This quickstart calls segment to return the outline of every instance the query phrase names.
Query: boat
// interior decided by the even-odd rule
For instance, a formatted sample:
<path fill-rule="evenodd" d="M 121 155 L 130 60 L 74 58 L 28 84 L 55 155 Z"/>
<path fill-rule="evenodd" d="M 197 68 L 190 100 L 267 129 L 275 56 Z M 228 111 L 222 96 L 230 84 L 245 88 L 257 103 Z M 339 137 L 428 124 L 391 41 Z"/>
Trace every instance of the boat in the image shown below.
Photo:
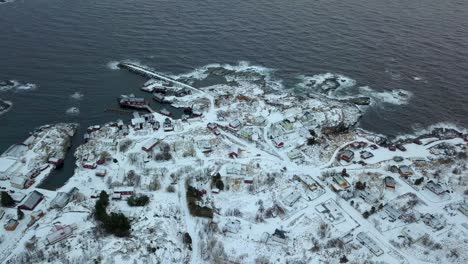
<path fill-rule="evenodd" d="M 153 88 L 152 92 L 156 93 L 160 93 L 163 94 L 167 93 L 167 88 L 163 86 L 157 86 L 153 87 Z"/>
<path fill-rule="evenodd" d="M 158 112 L 161 114 L 165 116 L 171 117 L 170 116 L 173 114 L 165 108 L 163 108 Z"/>
<path fill-rule="evenodd" d="M 143 109 L 148 107 L 148 102 L 143 98 L 135 97 L 132 95 L 126 96 L 128 95 L 122 95 L 122 96 L 118 98 L 118 102 L 121 107 L 126 108 L 132 108 Z"/>

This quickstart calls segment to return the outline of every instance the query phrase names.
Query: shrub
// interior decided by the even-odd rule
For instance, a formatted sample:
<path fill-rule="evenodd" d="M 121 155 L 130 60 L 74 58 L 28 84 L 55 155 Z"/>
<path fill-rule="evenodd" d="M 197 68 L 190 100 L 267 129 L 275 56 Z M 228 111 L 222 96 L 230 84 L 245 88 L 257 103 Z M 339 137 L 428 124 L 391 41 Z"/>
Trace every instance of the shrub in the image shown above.
<path fill-rule="evenodd" d="M 185 234 L 184 232 L 183 240 L 184 244 L 188 245 L 190 250 L 191 250 L 192 240 L 190 235 L 187 231 Z"/>
<path fill-rule="evenodd" d="M 127 202 L 129 206 L 144 206 L 148 204 L 149 202 L 149 197 L 146 195 L 142 195 L 138 196 L 132 196 L 128 198 Z"/>
<path fill-rule="evenodd" d="M 366 211 L 362 214 L 365 219 L 367 219 L 369 216 L 370 215 L 368 211 Z"/>
<path fill-rule="evenodd" d="M 419 177 L 421 178 L 416 179 L 414 183 L 415 185 L 419 185 L 424 181 L 424 177 Z"/>
<path fill-rule="evenodd" d="M 119 148 L 120 152 L 126 152 L 129 148 L 132 145 L 133 141 L 129 139 L 125 139 L 127 140 L 124 140 L 120 143 Z"/>
<path fill-rule="evenodd" d="M 212 177 L 211 184 L 212 189 L 213 187 L 214 186 L 220 190 L 224 190 L 224 184 L 222 180 L 220 175 L 218 173 L 217 175 Z"/>
<path fill-rule="evenodd" d="M 167 185 L 166 191 L 170 193 L 174 193 L 175 191 L 175 187 L 173 185 L 169 185 L 168 187 Z"/>

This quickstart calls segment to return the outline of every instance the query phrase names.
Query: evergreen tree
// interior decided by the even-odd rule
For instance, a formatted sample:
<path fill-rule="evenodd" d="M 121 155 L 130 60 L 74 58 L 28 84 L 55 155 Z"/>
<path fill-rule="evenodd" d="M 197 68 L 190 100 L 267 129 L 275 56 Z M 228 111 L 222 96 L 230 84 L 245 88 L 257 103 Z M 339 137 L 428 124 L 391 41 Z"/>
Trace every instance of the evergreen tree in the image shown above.
<path fill-rule="evenodd" d="M 13 199 L 6 191 L 2 191 L 1 194 L 1 205 L 4 207 L 10 207 L 14 206 L 15 203 Z"/>
<path fill-rule="evenodd" d="M 106 209 L 109 204 L 109 197 L 106 192 L 102 191 L 99 198 L 96 202 L 95 207 L 95 218 L 102 223 L 102 227 L 104 228 L 106 232 L 113 234 L 119 237 L 129 236 L 131 227 L 129 219 L 122 213 L 112 213 L 108 216 Z"/>

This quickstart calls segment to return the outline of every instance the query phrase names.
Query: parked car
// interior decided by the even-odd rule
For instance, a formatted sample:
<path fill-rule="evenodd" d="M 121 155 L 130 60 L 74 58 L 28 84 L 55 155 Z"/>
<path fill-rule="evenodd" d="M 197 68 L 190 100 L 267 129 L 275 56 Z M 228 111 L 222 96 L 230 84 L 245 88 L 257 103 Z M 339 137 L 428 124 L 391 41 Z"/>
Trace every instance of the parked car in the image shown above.
<path fill-rule="evenodd" d="M 396 147 L 397 148 L 401 151 L 406 151 L 406 149 L 403 145 L 399 144 L 397 144 Z"/>

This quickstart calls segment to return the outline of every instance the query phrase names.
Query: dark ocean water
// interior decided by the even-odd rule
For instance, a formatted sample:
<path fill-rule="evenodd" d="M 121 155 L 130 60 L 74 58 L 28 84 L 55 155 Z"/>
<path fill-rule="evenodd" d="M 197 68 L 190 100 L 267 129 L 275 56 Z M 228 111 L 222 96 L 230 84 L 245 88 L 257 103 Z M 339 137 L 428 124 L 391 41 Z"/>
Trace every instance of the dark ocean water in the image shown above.
<path fill-rule="evenodd" d="M 109 61 L 128 59 L 137 60 L 164 73 L 182 73 L 210 63 L 237 63 L 243 61 L 277 70 L 275 74 L 288 86 L 294 83 L 298 75 L 310 75 L 329 72 L 342 74 L 356 80 L 359 85 L 367 85 L 378 91 L 401 89 L 411 91 L 414 95 L 409 104 L 401 106 L 381 105 L 371 108 L 361 122 L 363 128 L 389 135 L 411 132 L 414 126 L 424 127 L 439 122 L 449 122 L 468 127 L 468 0 L 402 0 L 386 1 L 364 0 L 242 0 L 123 0 L 119 1 L 101 0 L 60 1 L 56 0 L 19 0 L 13 3 L 0 5 L 0 79 L 12 79 L 39 84 L 36 91 L 0 93 L 0 97 L 14 102 L 13 110 L 0 117 L 0 153 L 13 143 L 22 141 L 31 129 L 42 124 L 61 121 L 81 122 L 83 129 L 89 125 L 117 119 L 119 115 L 104 112 L 104 108 L 115 107 L 115 96 L 131 92 L 138 94 L 138 88 L 145 80 L 124 71 L 111 70 L 106 66 Z M 72 106 L 80 107 L 81 113 L 78 117 L 65 116 L 65 110 Z M 68 97 L 78 90 L 85 95 L 80 102 Z M 414 77 L 423 78 L 417 82 Z"/>

